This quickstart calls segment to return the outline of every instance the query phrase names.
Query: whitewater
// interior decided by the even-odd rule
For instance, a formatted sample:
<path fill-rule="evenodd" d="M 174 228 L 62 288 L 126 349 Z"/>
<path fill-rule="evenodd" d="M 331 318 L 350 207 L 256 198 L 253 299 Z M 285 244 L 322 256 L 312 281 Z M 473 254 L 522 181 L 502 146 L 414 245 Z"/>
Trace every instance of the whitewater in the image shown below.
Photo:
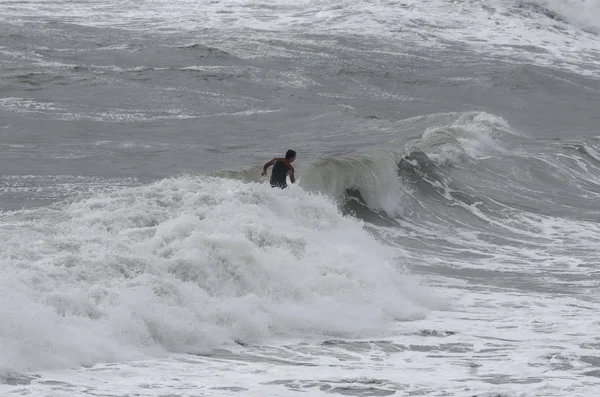
<path fill-rule="evenodd" d="M 600 388 L 600 273 L 598 269 L 600 174 L 600 1 L 592 0 L 327 1 L 1 0 L 0 5 L 0 395 L 57 396 L 337 396 L 565 397 L 597 395 Z M 271 188 L 261 173 L 263 163 L 296 149 L 296 183 L 283 190 Z"/>

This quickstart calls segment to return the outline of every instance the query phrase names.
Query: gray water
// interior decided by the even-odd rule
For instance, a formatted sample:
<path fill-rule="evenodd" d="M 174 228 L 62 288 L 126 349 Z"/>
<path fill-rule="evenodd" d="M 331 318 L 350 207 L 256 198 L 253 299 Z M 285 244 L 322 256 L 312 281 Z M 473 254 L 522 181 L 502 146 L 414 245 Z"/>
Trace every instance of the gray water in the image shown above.
<path fill-rule="evenodd" d="M 473 53 L 456 44 L 440 49 L 421 49 L 377 37 L 260 33 L 242 37 L 210 31 L 176 34 L 139 34 L 118 29 L 85 27 L 59 20 L 14 25 L 2 23 L 2 143 L 4 147 L 0 163 L 6 181 L 2 200 L 14 209 L 34 198 L 14 193 L 19 184 L 42 189 L 43 183 L 18 176 L 43 175 L 50 177 L 69 175 L 85 177 L 80 188 L 85 189 L 90 177 L 107 178 L 112 185 L 114 178 L 138 178 L 141 182 L 187 173 L 205 173 L 260 164 L 292 147 L 298 151 L 300 165 L 318 156 L 344 156 L 366 147 L 374 147 L 395 139 L 407 139 L 423 131 L 421 124 L 401 122 L 409 118 L 448 112 L 486 112 L 506 119 L 514 129 L 532 138 L 531 144 L 555 139 L 569 142 L 597 131 L 599 101 L 597 80 L 484 53 Z M 239 56 L 233 50 L 241 48 L 248 52 Z"/>
<path fill-rule="evenodd" d="M 595 396 L 598 374 L 598 264 L 600 176 L 600 64 L 593 4 L 581 9 L 561 1 L 507 2 L 329 3 L 180 2 L 0 2 L 0 82 L 0 231 L 4 245 L 1 256 L 0 338 L 7 350 L 0 364 L 1 391 L 34 395 L 152 395 L 152 390 L 170 395 L 290 395 L 304 389 L 313 395 Z M 281 192 L 268 189 L 260 175 L 261 165 L 291 148 L 297 150 L 296 173 L 299 184 Z"/>

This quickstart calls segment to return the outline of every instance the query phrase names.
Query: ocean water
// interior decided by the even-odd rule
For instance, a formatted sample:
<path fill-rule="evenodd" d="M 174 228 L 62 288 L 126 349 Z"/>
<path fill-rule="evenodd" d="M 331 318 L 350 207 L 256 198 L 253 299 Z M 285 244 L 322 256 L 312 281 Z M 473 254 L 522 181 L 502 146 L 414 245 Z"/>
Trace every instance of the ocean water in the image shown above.
<path fill-rule="evenodd" d="M 251 0 L 0 0 L 0 396 L 78 396 L 364 396 L 555 397 L 598 396 L 600 389 L 600 262 L 600 0 L 257 1 Z M 272 189 L 260 174 L 263 163 L 295 148 L 297 183 L 284 190 Z"/>

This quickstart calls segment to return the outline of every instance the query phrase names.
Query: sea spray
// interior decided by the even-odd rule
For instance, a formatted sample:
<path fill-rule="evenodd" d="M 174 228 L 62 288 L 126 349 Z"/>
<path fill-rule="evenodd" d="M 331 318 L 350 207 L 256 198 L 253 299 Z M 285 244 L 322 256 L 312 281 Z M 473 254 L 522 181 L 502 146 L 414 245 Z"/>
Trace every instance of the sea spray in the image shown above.
<path fill-rule="evenodd" d="M 295 186 L 285 190 L 272 189 L 265 184 L 247 183 L 223 178 L 183 177 L 159 181 L 155 184 L 120 190 L 46 208 L 4 213 L 0 232 L 6 248 L 1 253 L 0 334 L 3 350 L 0 368 L 3 374 L 52 367 L 77 366 L 102 361 L 123 360 L 166 352 L 202 352 L 235 340 L 264 343 L 271 337 L 335 335 L 339 337 L 358 337 L 385 333 L 396 320 L 409 320 L 424 316 L 428 307 L 439 303 L 427 288 L 418 286 L 414 278 L 401 273 L 393 251 L 367 233 L 358 219 L 341 215 L 335 203 L 326 196 L 311 194 Z"/>

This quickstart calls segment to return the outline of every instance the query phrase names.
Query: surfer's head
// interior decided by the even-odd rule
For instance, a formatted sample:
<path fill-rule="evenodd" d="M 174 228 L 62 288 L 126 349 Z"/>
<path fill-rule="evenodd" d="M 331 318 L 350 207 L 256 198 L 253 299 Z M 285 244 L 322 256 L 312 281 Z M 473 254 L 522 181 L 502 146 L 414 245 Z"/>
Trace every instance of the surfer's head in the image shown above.
<path fill-rule="evenodd" d="M 285 158 L 292 162 L 294 161 L 296 157 L 296 153 L 295 151 L 290 149 L 289 151 L 288 149 L 285 155 Z"/>

